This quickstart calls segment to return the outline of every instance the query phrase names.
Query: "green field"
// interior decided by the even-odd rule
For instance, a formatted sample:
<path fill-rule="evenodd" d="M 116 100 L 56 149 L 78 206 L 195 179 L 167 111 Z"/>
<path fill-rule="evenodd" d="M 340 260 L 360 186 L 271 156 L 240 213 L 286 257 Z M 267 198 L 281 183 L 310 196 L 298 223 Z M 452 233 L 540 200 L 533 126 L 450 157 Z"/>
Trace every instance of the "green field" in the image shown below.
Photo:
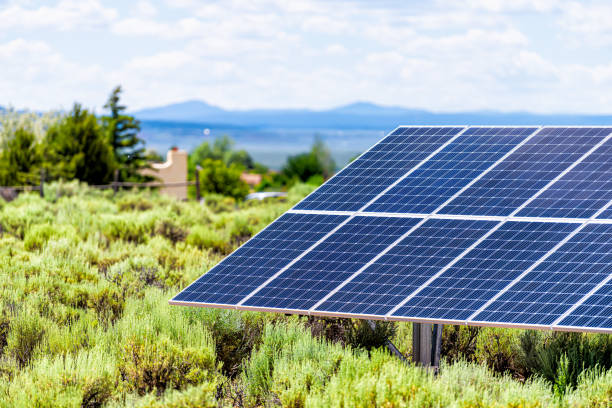
<path fill-rule="evenodd" d="M 0 407 L 215 407 L 219 406 L 412 407 L 530 407 L 565 406 L 612 407 L 612 336 L 602 335 L 560 334 L 489 328 L 445 327 L 443 342 L 444 362 L 438 376 L 420 368 L 403 364 L 380 346 L 386 332 L 403 353 L 410 356 L 411 324 L 380 325 L 381 333 L 372 334 L 360 321 L 304 317 L 170 306 L 166 301 L 313 189 L 301 184 L 290 189 L 288 200 L 236 205 L 230 198 L 210 197 L 205 206 L 194 202 L 178 202 L 151 192 L 99 192 L 75 183 L 46 185 L 44 200 L 35 194 L 23 194 L 10 203 L 0 202 Z"/>

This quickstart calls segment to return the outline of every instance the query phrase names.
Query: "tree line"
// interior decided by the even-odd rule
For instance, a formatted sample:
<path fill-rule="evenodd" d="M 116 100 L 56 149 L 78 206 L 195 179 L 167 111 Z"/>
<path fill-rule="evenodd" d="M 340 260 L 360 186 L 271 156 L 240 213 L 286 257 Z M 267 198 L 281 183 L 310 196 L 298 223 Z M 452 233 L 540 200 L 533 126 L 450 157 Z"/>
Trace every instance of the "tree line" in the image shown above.
<path fill-rule="evenodd" d="M 126 107 L 120 104 L 121 86 L 116 86 L 105 105 L 105 114 L 99 117 L 76 102 L 68 113 L 54 117 L 41 135 L 37 135 L 31 123 L 20 121 L 3 120 L 2 125 L 3 136 L 0 154 L 0 185 L 8 186 L 36 184 L 43 173 L 48 180 L 62 179 L 66 180 L 77 179 L 90 184 L 105 184 L 113 180 L 114 172 L 119 171 L 119 181 L 142 181 L 146 178 L 140 174 L 138 170 L 148 167 L 150 156 L 145 152 L 144 141 L 139 137 L 140 123 L 133 117 L 125 113 Z"/>
<path fill-rule="evenodd" d="M 140 122 L 126 113 L 126 106 L 122 105 L 120 100 L 122 89 L 118 85 L 112 91 L 104 107 L 104 115 L 98 116 L 77 102 L 66 114 L 22 115 L 26 120 L 19 120 L 20 115 L 0 115 L 0 186 L 37 185 L 43 173 L 46 180 L 78 180 L 91 184 L 107 184 L 114 180 L 114 173 L 118 174 L 118 181 L 150 181 L 150 177 L 141 175 L 139 170 L 149 167 L 151 161 L 162 159 L 157 153 L 145 151 L 145 141 L 139 137 Z M 229 196 L 242 200 L 251 189 L 240 177 L 244 171 L 261 174 L 263 180 L 255 189 L 259 191 L 284 189 L 300 181 L 317 185 L 332 175 L 336 167 L 329 150 L 321 138 L 317 136 L 310 151 L 290 157 L 279 172 L 271 171 L 265 166 L 254 161 L 247 151 L 236 149 L 234 141 L 226 135 L 211 141 L 205 141 L 190 152 L 188 162 L 188 178 L 193 181 L 197 170 L 200 175 L 201 191 Z"/>

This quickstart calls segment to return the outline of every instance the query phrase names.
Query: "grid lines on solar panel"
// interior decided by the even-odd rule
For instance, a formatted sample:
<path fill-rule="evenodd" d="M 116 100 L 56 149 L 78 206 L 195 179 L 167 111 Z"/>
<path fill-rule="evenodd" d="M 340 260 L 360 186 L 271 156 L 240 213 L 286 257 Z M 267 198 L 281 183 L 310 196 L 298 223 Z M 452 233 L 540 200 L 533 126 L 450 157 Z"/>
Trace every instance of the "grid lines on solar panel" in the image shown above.
<path fill-rule="evenodd" d="M 597 218 L 598 219 L 612 219 L 612 209 L 608 208 L 600 214 Z"/>
<path fill-rule="evenodd" d="M 509 215 L 578 160 L 586 153 L 603 140 L 610 132 L 604 128 L 545 128 L 500 163 L 493 169 L 440 210 L 442 214 L 505 216 Z"/>
<path fill-rule="evenodd" d="M 506 222 L 401 307 L 392 314 L 395 316 L 463 320 L 467 318 L 524 271 L 580 225 L 569 223 L 516 222 Z"/>
<path fill-rule="evenodd" d="M 583 304 L 579 306 L 559 323 L 559 326 L 582 327 L 592 327 L 606 329 L 612 331 L 612 281 L 605 284 L 591 296 L 585 300 Z"/>
<path fill-rule="evenodd" d="M 612 271 L 612 224 L 589 224 L 558 249 L 486 308 L 473 319 L 477 321 L 500 322 L 535 325 L 550 325 L 565 312 L 606 278 Z"/>
<path fill-rule="evenodd" d="M 416 213 L 429 213 L 433 211 L 516 146 L 534 132 L 538 128 L 492 127 L 473 127 L 468 129 L 457 139 L 408 176 L 365 209 L 365 211 Z"/>
<path fill-rule="evenodd" d="M 493 221 L 440 219 L 430 219 L 412 232 L 388 252 L 373 263 L 337 292 L 314 310 L 355 314 L 385 315 L 408 295 L 423 284 L 457 256 L 498 223 Z"/>
<path fill-rule="evenodd" d="M 612 140 L 608 140 L 594 152 L 547 189 L 518 213 L 517 216 L 534 217 L 589 218 L 612 199 Z M 605 130 L 612 133 L 612 127 Z"/>
<path fill-rule="evenodd" d="M 460 127 L 407 127 L 399 128 L 357 159 L 295 206 L 295 209 L 315 210 L 357 211 L 427 157 L 464 129 Z"/>
<path fill-rule="evenodd" d="M 177 295 L 172 301 L 220 304 L 235 304 L 319 240 L 345 220 L 348 216 L 309 214 L 296 214 L 286 213 L 246 243 Z"/>
<path fill-rule="evenodd" d="M 413 227 L 420 219 L 412 218 L 358 217 L 352 219 L 336 231 L 315 248 L 304 256 L 244 303 L 245 306 L 302 310 L 309 309 L 331 291 Z"/>

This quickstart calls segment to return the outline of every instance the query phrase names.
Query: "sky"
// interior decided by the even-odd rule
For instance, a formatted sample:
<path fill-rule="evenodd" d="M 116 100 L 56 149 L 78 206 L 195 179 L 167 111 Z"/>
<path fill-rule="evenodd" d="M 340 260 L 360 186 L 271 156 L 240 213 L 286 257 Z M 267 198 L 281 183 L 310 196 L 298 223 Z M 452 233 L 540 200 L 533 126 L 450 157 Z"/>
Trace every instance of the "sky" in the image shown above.
<path fill-rule="evenodd" d="M 324 109 L 358 101 L 444 112 L 475 110 L 522 111 L 545 113 L 612 113 L 612 2 L 599 1 L 505 0 L 371 1 L 316 0 L 136 1 L 63 0 L 59 1 L 0 0 L 0 105 L 37 110 L 67 109 L 76 101 L 99 111 L 115 85 L 122 84 L 124 101 L 131 110 L 196 99 L 226 108 L 301 108 Z"/>

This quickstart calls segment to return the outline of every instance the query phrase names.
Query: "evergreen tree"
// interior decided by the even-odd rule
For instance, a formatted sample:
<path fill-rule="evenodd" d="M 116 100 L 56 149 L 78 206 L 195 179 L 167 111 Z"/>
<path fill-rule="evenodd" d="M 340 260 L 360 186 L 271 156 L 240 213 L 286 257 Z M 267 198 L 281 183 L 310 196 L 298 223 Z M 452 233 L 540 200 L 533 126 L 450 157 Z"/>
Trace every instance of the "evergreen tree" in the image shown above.
<path fill-rule="evenodd" d="M 132 116 L 125 114 L 126 107 L 120 104 L 120 95 L 122 91 L 121 86 L 117 86 L 113 90 L 104 108 L 108 109 L 110 114 L 102 117 L 103 128 L 109 140 L 117 164 L 120 172 L 119 180 L 131 180 L 138 181 L 147 178 L 139 175 L 138 170 L 149 167 L 148 160 L 149 159 L 145 151 L 144 142 L 138 135 L 140 130 L 140 122 Z"/>
<path fill-rule="evenodd" d="M 6 142 L 6 147 L 0 152 L 0 185 L 10 186 L 17 185 L 31 185 L 39 182 L 40 169 L 42 158 L 40 144 L 36 143 L 36 138 L 34 133 L 22 127 L 18 127 L 13 134 Z"/>
<path fill-rule="evenodd" d="M 71 112 L 57 123 L 48 129 L 46 141 L 46 168 L 51 178 L 76 179 L 92 184 L 104 184 L 112 180 L 112 175 L 115 165 L 111 147 L 100 126 L 97 117 L 87 110 L 82 108 L 80 104 L 75 103 Z"/>

